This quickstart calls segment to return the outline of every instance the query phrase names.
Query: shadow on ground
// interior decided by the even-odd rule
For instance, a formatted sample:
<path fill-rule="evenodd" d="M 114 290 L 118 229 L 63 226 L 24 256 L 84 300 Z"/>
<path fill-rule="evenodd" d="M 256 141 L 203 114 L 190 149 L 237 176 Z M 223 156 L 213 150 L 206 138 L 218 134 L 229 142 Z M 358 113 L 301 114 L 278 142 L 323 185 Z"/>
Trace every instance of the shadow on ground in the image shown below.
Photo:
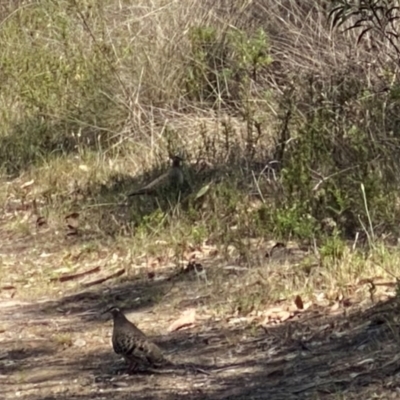
<path fill-rule="evenodd" d="M 186 222 L 195 221 L 196 216 L 206 209 L 214 209 L 218 213 L 229 213 L 233 203 L 237 202 L 240 195 L 260 196 L 253 187 L 254 176 L 258 177 L 259 190 L 263 190 L 265 185 L 277 177 L 277 172 L 271 172 L 272 168 L 268 168 L 268 160 L 263 161 L 257 160 L 250 161 L 243 158 L 233 159 L 222 163 L 217 163 L 213 165 L 204 164 L 202 159 L 185 161 L 183 168 L 185 181 L 183 186 L 179 192 L 166 190 L 162 191 L 157 195 L 145 195 L 128 197 L 129 194 L 151 182 L 169 169 L 169 164 L 168 160 L 158 168 L 134 177 L 124 174 L 116 174 L 110 177 L 106 183 L 100 185 L 96 184 L 85 188 L 78 188 L 79 193 L 71 193 L 71 198 L 80 198 L 71 205 L 72 209 L 85 212 L 85 221 L 92 226 L 97 226 L 104 235 L 112 237 L 126 233 L 130 234 L 138 228 L 152 223 L 156 224 L 161 223 L 161 215 L 158 210 L 164 215 L 173 215 L 179 205 L 179 211 Z M 265 197 L 272 195 L 272 190 L 269 186 Z M 80 232 L 83 238 L 85 232 Z"/>
<path fill-rule="evenodd" d="M 400 364 L 398 326 L 396 319 L 398 312 L 398 301 L 394 300 L 365 307 L 356 306 L 338 310 L 335 315 L 316 306 L 295 315 L 291 320 L 278 326 L 265 328 L 245 323 L 231 324 L 227 321 L 210 318 L 200 319 L 196 327 L 185 331 L 168 333 L 165 328 L 169 323 L 171 308 L 159 309 L 158 316 L 133 302 L 125 308 L 128 313 L 133 310 L 135 314 L 134 320 L 147 332 L 154 332 L 154 324 L 166 334 L 159 336 L 149 335 L 162 346 L 176 364 L 183 366 L 193 364 L 200 365 L 208 374 L 188 368 L 161 370 L 157 373 L 121 374 L 117 370 L 124 371 L 124 367 L 113 353 L 110 344 L 111 325 L 99 314 L 105 304 L 119 294 L 124 298 L 144 295 L 150 289 L 147 285 L 113 287 L 108 294 L 88 292 L 54 301 L 32 304 L 18 304 L 2 309 L 2 322 L 6 327 L 1 334 L 2 352 L 0 359 L 0 381 L 8 398 L 38 399 L 151 399 L 275 399 L 352 399 L 395 396 L 400 386 Z M 156 284 L 151 290 L 159 290 Z"/>

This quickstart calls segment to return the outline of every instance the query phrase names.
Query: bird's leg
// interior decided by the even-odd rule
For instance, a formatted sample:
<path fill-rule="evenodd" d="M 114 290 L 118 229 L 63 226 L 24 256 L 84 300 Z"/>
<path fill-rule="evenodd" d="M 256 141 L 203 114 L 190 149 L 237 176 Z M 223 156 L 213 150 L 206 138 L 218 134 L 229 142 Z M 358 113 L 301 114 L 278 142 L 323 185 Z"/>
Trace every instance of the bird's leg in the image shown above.
<path fill-rule="evenodd" d="M 133 361 L 129 361 L 128 371 L 131 373 L 136 371 L 138 367 L 138 363 Z"/>

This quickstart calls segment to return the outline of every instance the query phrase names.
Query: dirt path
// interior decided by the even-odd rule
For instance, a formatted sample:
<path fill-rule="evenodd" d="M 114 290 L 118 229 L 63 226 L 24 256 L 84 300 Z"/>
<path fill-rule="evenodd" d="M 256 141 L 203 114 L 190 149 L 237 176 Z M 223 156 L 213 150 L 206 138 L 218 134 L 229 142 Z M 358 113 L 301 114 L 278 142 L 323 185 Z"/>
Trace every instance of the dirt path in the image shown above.
<path fill-rule="evenodd" d="M 98 265 L 107 265 L 102 269 L 109 273 L 131 261 L 122 255 L 113 264 L 118 248 L 105 253 L 106 244 L 85 252 L 86 243 L 66 244 L 51 237 L 31 238 L 31 244 L 3 234 L 1 251 L 0 332 L 0 399 L 52 400 L 105 399 L 180 399 L 191 400 L 214 399 L 379 399 L 400 398 L 400 347 L 397 301 L 391 300 L 383 303 L 343 305 L 334 311 L 315 305 L 280 324 L 264 329 L 245 318 L 223 318 L 209 312 L 207 301 L 196 288 L 196 281 L 182 281 L 186 277 L 178 277 L 175 283 L 167 279 L 146 280 L 142 275 L 128 276 L 125 280 L 108 282 L 85 289 L 80 283 L 56 283 L 46 286 L 55 270 L 59 276 L 65 272 L 53 266 L 71 265 L 74 271 L 86 270 Z M 209 375 L 191 369 L 167 370 L 156 373 L 123 374 L 124 364 L 113 352 L 110 345 L 111 321 L 99 315 L 110 302 L 125 306 L 128 317 L 157 342 L 177 364 L 193 363 L 204 366 Z M 198 323 L 189 329 L 169 334 L 167 327 L 188 307 L 196 307 Z"/>
<path fill-rule="evenodd" d="M 355 310 L 346 319 L 341 316 L 325 318 L 320 310 L 315 309 L 301 315 L 300 319 L 266 331 L 250 329 L 244 326 L 230 326 L 221 321 L 205 321 L 202 325 L 190 330 L 154 338 L 178 362 L 194 362 L 209 367 L 209 375 L 191 371 L 167 371 L 156 374 L 148 373 L 126 375 L 116 371 L 123 369 L 123 364 L 112 352 L 110 345 L 111 324 L 98 316 L 96 293 L 89 292 L 74 301 L 72 297 L 55 302 L 28 303 L 11 300 L 2 302 L 0 314 L 0 339 L 1 343 L 0 370 L 1 396 L 6 399 L 155 399 L 264 399 L 373 398 L 398 398 L 400 385 L 400 359 L 394 315 L 397 305 L 393 303 L 372 307 L 368 311 Z M 149 331 L 156 325 L 162 331 L 167 323 L 166 319 L 143 311 L 128 316 L 140 322 L 143 329 Z M 78 311 L 77 301 L 83 304 L 86 311 Z M 226 369 L 218 370 L 217 365 Z"/>

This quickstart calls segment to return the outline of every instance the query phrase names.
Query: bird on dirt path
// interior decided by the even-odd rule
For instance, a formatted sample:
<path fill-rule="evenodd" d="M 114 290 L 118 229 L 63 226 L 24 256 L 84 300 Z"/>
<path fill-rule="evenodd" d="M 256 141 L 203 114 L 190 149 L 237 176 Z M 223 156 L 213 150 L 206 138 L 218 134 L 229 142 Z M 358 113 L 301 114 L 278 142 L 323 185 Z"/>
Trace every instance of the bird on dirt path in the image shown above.
<path fill-rule="evenodd" d="M 182 158 L 178 156 L 172 156 L 172 165 L 170 169 L 165 173 L 154 180 L 142 188 L 132 193 L 128 194 L 128 197 L 139 195 L 152 195 L 162 190 L 171 189 L 176 189 L 182 186 L 184 181 L 184 177 L 183 172 L 181 166 Z"/>
<path fill-rule="evenodd" d="M 139 366 L 149 367 L 153 368 L 171 364 L 164 356 L 160 348 L 147 337 L 137 326 L 127 319 L 123 312 L 117 307 L 113 306 L 102 313 L 111 313 L 113 317 L 113 324 L 112 343 L 115 353 L 122 356 L 129 365 L 129 371 L 135 371 Z"/>

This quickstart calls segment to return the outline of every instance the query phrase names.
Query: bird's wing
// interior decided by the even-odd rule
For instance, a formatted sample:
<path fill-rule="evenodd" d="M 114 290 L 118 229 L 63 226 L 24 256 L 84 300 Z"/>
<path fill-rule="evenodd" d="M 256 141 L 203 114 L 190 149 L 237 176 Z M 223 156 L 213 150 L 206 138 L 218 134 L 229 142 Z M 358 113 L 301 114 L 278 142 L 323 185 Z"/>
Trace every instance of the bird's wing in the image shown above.
<path fill-rule="evenodd" d="M 182 185 L 184 180 L 183 172 L 180 167 L 175 167 L 177 168 L 173 168 L 170 172 L 169 177 L 171 183 L 177 185 Z"/>
<path fill-rule="evenodd" d="M 139 343 L 140 349 L 142 351 L 145 358 L 149 363 L 153 364 L 162 363 L 164 359 L 164 358 L 163 354 L 161 350 L 156 344 L 151 341 L 147 339 L 148 340 L 144 340 Z"/>
<path fill-rule="evenodd" d="M 129 194 L 128 196 L 131 196 L 145 194 L 154 192 L 156 190 L 167 183 L 169 180 L 169 173 L 165 173 L 154 180 L 145 186 L 138 190 Z"/>
<path fill-rule="evenodd" d="M 167 183 L 169 179 L 169 173 L 165 173 L 160 176 L 141 189 L 142 190 L 148 190 L 155 189 Z"/>

